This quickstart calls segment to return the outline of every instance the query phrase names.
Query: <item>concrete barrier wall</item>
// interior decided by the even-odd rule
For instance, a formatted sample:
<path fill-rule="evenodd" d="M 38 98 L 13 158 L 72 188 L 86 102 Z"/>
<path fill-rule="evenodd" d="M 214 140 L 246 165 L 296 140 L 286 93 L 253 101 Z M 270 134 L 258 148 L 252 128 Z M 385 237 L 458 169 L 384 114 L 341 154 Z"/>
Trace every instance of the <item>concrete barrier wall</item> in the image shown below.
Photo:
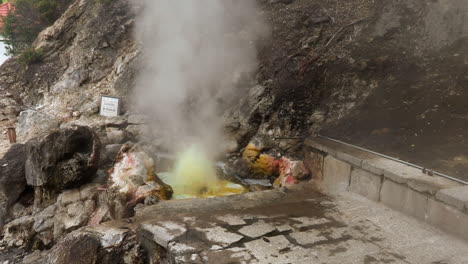
<path fill-rule="evenodd" d="M 391 208 L 431 224 L 441 229 L 464 239 L 468 239 L 468 186 L 437 176 L 431 176 L 418 169 L 360 150 L 320 138 L 306 140 L 305 149 L 306 162 L 313 175 L 315 184 L 326 194 L 333 195 L 348 191 L 356 193 L 376 202 L 380 202 Z"/>

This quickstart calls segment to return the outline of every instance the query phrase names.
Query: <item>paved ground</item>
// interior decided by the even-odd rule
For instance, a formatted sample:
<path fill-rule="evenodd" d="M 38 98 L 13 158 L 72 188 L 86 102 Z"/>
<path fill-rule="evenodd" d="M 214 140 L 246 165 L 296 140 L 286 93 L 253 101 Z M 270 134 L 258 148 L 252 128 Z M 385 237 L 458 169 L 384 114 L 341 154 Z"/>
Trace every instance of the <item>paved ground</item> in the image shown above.
<path fill-rule="evenodd" d="M 443 263 L 447 264 L 468 263 L 468 243 L 447 235 L 432 227 L 356 195 L 347 193 L 332 200 L 308 189 L 286 193 L 275 191 L 250 194 L 241 196 L 188 202 L 180 201 L 172 201 L 166 204 L 163 203 L 138 213 L 140 220 L 145 217 L 150 219 L 141 223 L 141 233 L 147 245 L 155 241 L 168 250 L 168 257 L 177 263 L 360 263 Z M 171 213 L 162 215 L 157 212 L 169 207 L 173 208 Z"/>

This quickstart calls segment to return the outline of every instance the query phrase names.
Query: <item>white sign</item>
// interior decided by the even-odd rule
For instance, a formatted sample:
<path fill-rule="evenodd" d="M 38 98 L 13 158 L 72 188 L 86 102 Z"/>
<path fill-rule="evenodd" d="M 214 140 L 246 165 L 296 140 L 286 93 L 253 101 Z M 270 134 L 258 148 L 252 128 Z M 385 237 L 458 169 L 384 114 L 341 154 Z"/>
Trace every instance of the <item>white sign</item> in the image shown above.
<path fill-rule="evenodd" d="M 120 115 L 120 99 L 116 97 L 104 96 L 102 96 L 101 100 L 100 115 L 105 116 L 111 117 L 112 116 L 116 116 Z"/>

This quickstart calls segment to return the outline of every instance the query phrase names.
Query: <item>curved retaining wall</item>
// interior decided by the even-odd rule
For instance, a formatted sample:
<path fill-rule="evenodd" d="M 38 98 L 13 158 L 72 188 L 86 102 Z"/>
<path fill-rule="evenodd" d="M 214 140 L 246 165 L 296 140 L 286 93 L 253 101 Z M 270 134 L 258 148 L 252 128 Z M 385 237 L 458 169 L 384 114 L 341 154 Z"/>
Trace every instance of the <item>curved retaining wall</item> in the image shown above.
<path fill-rule="evenodd" d="M 363 151 L 324 139 L 318 138 L 307 139 L 304 147 L 306 164 L 312 172 L 316 184 L 325 194 L 334 195 L 348 191 L 359 194 L 376 202 L 380 202 L 393 209 L 397 210 L 426 222 L 441 229 L 464 239 L 468 239 L 468 186 L 437 176 L 431 176 L 418 169 Z"/>

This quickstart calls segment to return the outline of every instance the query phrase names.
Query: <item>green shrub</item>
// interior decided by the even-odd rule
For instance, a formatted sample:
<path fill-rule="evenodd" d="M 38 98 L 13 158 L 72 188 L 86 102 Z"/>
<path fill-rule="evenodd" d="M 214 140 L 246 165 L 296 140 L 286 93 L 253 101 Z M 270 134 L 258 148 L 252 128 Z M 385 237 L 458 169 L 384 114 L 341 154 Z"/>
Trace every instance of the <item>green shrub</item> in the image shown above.
<path fill-rule="evenodd" d="M 21 63 L 29 65 L 42 62 L 43 60 L 43 53 L 41 50 L 37 50 L 31 47 L 27 49 L 22 51 L 23 52 L 19 55 L 19 59 Z"/>

